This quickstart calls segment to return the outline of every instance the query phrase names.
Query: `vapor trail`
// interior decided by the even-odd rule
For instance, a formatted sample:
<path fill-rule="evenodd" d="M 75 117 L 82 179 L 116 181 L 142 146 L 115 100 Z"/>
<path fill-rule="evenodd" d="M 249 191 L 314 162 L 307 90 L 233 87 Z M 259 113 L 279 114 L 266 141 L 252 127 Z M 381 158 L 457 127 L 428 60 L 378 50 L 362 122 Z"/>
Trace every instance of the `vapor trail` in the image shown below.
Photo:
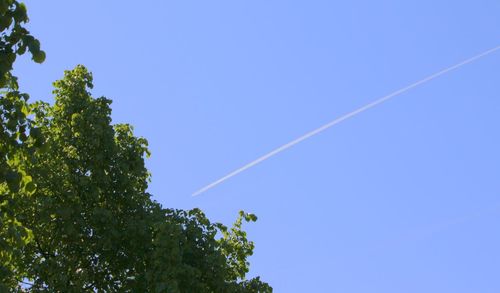
<path fill-rule="evenodd" d="M 373 101 L 328 123 L 301 136 L 279 147 L 264 155 L 217 180 L 200 189 L 192 194 L 192 196 L 196 196 L 218 185 L 236 175 L 258 164 L 283 151 L 337 124 L 381 104 L 394 97 L 412 89 L 420 85 L 428 82 L 438 77 L 458 68 L 475 61 L 492 53 L 500 49 L 500 46 L 490 49 L 442 70 L 411 84 L 385 96 Z"/>

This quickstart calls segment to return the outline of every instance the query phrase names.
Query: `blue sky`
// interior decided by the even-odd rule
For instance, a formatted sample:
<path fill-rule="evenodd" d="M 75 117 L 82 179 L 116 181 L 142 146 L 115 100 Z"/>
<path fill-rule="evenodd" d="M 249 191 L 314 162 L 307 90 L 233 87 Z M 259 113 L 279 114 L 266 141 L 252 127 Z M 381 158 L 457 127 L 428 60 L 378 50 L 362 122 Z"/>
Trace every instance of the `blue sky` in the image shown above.
<path fill-rule="evenodd" d="M 113 121 L 133 123 L 136 134 L 149 139 L 152 156 L 147 163 L 153 175 L 150 190 L 163 206 L 181 208 L 201 207 L 212 220 L 231 224 L 240 209 L 259 215 L 259 221 L 246 227 L 257 246 L 251 261 L 251 275 L 259 275 L 274 286 L 276 292 L 409 292 L 500 292 L 500 243 L 500 138 L 498 132 L 500 121 L 500 54 L 495 54 L 435 80 L 333 128 L 261 164 L 198 197 L 191 197 L 192 192 L 276 147 L 374 99 L 499 44 L 500 2 L 491 0 L 479 1 L 316 1 L 146 1 L 139 6 L 137 1 L 31 1 L 26 1 L 31 19 L 31 31 L 40 39 L 48 57 L 45 63 L 37 66 L 24 57 L 15 67 L 22 86 L 34 99 L 52 100 L 51 83 L 77 64 L 85 64 L 94 74 L 94 95 L 113 99 Z"/>

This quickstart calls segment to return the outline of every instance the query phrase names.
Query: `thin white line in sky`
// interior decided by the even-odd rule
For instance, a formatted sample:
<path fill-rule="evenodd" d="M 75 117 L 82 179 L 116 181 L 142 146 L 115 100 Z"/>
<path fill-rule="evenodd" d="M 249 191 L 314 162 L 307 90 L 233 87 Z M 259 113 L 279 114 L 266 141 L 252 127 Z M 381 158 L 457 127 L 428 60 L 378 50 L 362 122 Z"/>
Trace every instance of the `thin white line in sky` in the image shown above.
<path fill-rule="evenodd" d="M 197 196 L 218 185 L 244 171 L 258 164 L 283 151 L 315 135 L 320 133 L 337 124 L 383 103 L 392 98 L 430 81 L 453 70 L 473 62 L 494 52 L 500 49 L 500 46 L 490 49 L 442 70 L 398 90 L 365 105 L 355 110 L 337 118 L 330 122 L 299 137 L 277 148 L 249 163 L 239 168 L 219 179 L 213 182 L 193 193 L 192 196 Z"/>

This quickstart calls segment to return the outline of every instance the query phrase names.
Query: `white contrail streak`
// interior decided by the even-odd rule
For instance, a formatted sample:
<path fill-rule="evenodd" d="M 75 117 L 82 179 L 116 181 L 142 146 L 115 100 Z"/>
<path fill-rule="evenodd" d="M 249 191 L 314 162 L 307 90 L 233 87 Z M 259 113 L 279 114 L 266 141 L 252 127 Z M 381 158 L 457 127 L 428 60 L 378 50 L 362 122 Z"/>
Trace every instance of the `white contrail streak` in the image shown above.
<path fill-rule="evenodd" d="M 438 77 L 458 68 L 475 61 L 500 49 L 500 46 L 497 46 L 456 64 L 442 70 L 422 79 L 385 96 L 373 101 L 328 123 L 301 136 L 279 147 L 264 155 L 236 170 L 213 182 L 193 193 L 192 196 L 196 196 L 218 185 L 236 175 L 258 164 L 283 151 L 325 130 L 365 111 L 381 104 L 392 98 L 412 89 L 420 85 L 428 82 Z"/>

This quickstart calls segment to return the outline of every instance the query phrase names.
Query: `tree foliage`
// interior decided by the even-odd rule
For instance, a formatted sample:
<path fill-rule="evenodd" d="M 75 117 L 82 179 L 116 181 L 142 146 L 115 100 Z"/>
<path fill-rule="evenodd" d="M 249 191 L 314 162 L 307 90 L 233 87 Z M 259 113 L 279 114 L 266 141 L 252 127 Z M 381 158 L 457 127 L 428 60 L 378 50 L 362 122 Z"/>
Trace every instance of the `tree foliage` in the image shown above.
<path fill-rule="evenodd" d="M 26 245 L 20 268 L 32 291 L 95 292 L 269 292 L 271 287 L 257 279 L 245 281 L 248 266 L 247 257 L 252 254 L 254 244 L 246 239 L 242 226 L 242 221 L 256 221 L 256 216 L 242 212 L 231 230 L 219 223 L 211 223 L 199 209 L 189 211 L 164 209 L 146 192 L 150 175 L 144 165 L 144 158 L 149 155 L 146 139 L 134 137 L 131 125 L 123 124 L 111 125 L 111 101 L 103 97 L 95 99 L 88 93 L 92 85 L 92 75 L 82 66 L 77 66 L 74 70 L 66 72 L 64 78 L 54 83 L 55 102 L 53 106 L 40 102 L 30 105 L 33 115 L 32 126 L 44 140 L 40 149 L 34 152 L 29 152 L 21 164 L 37 187 L 30 196 L 23 197 L 17 215 L 32 233 L 33 240 Z M 26 142 L 29 147 L 38 141 L 29 137 Z"/>
<path fill-rule="evenodd" d="M 111 101 L 103 97 L 95 98 L 91 96 L 92 76 L 83 65 L 65 73 L 64 78 L 54 83 L 54 105 L 42 102 L 27 103 L 28 96 L 19 92 L 16 78 L 10 74 L 15 56 L 30 50 L 35 62 L 42 62 L 45 56 L 38 42 L 21 25 L 27 21 L 25 6 L 15 1 L 0 0 L 0 54 L 15 54 L 9 59 L 0 58 L 0 84 L 5 93 L 0 97 L 0 292 L 272 292 L 271 287 L 257 277 L 249 280 L 245 278 L 249 268 L 248 257 L 253 253 L 254 243 L 248 240 L 241 224 L 257 220 L 254 215 L 242 212 L 232 227 L 210 222 L 201 210 L 195 209 L 189 211 L 164 208 L 152 199 L 147 190 L 150 175 L 143 162 L 149 154 L 146 139 L 134 136 L 132 125 L 111 123 Z"/>
<path fill-rule="evenodd" d="M 30 177 L 23 168 L 21 163 L 25 158 L 27 153 L 34 150 L 26 146 L 30 127 L 28 99 L 29 95 L 19 92 L 17 80 L 11 73 L 13 65 L 17 57 L 28 51 L 32 54 L 32 59 L 39 64 L 45 60 L 45 53 L 41 50 L 39 41 L 34 38 L 24 26 L 28 21 L 26 8 L 23 4 L 13 0 L 0 0 L 0 135 L 0 291 L 4 291 L 15 284 L 14 275 L 20 273 L 17 265 L 22 254 L 23 245 L 31 239 L 31 232 L 23 226 L 16 214 L 16 209 L 19 204 L 19 198 L 23 196 L 29 196 L 35 189 Z M 36 130 L 33 130 L 31 140 L 37 141 Z"/>

